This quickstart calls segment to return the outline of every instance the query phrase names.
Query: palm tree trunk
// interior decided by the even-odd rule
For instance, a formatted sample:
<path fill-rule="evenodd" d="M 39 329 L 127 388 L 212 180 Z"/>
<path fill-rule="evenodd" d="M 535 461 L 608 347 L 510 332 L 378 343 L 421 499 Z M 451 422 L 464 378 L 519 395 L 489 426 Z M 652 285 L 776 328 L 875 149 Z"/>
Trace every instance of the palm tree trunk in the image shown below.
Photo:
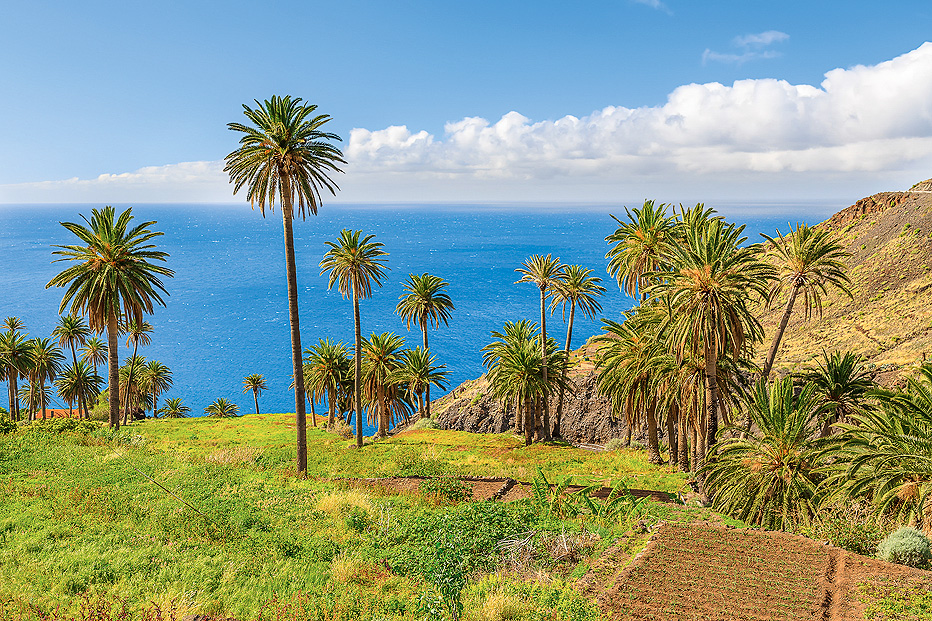
<path fill-rule="evenodd" d="M 427 320 L 426 315 L 422 318 L 421 325 L 423 340 L 423 347 L 425 352 L 429 357 L 427 326 Z M 428 381 L 426 388 L 426 407 L 424 415 L 428 418 L 430 418 L 430 384 Z"/>
<path fill-rule="evenodd" d="M 542 365 L 543 389 L 541 397 L 542 403 L 542 414 L 543 438 L 546 442 L 552 439 L 551 433 L 548 394 L 549 387 L 548 380 L 548 370 L 546 350 L 546 325 L 545 302 L 545 289 L 541 288 L 540 308 L 541 310 L 541 343 Z"/>
<path fill-rule="evenodd" d="M 287 176 L 282 186 L 282 207 L 289 314 L 295 394 L 296 423 L 297 431 L 296 443 L 297 453 L 297 470 L 300 476 L 306 476 L 307 464 L 306 417 L 305 406 L 305 389 L 299 320 L 297 286 L 295 253 L 294 248 L 292 218 L 292 198 Z"/>
<path fill-rule="evenodd" d="M 335 402 L 333 392 L 332 390 L 328 390 L 328 418 L 327 427 L 332 429 L 335 423 Z"/>
<path fill-rule="evenodd" d="M 363 445 L 361 410 L 361 335 L 358 295 L 354 284 L 353 289 L 354 319 L 355 329 L 355 350 L 354 371 L 355 375 L 354 396 L 354 405 L 356 420 L 356 446 L 360 449 Z"/>
<path fill-rule="evenodd" d="M 648 405 L 646 414 L 647 426 L 648 459 L 650 464 L 659 465 L 663 463 L 659 449 L 659 444 L 658 427 L 656 417 L 656 404 L 652 400 Z"/>
<path fill-rule="evenodd" d="M 254 398 L 256 413 L 257 417 L 259 415 L 258 398 L 257 394 L 258 396 L 257 390 L 254 389 Z"/>
<path fill-rule="evenodd" d="M 45 420 L 46 418 L 46 403 L 44 385 L 44 379 L 40 379 L 40 392 L 39 394 L 42 398 L 42 419 Z"/>
<path fill-rule="evenodd" d="M 525 424 L 524 416 L 524 412 L 523 401 L 519 396 L 516 400 L 516 411 L 515 430 L 519 434 L 523 433 Z"/>
<path fill-rule="evenodd" d="M 528 396 L 525 401 L 525 415 L 524 424 L 525 446 L 530 446 L 533 440 L 532 436 L 534 425 L 533 421 L 534 415 L 534 410 L 532 398 Z"/>
<path fill-rule="evenodd" d="M 312 394 L 309 400 L 311 407 L 311 414 L 313 426 L 316 428 L 317 426 L 316 418 L 315 403 L 315 399 Z"/>
<path fill-rule="evenodd" d="M 688 426 L 689 424 L 687 412 L 680 411 L 678 418 L 678 456 L 679 468 L 681 472 L 689 472 L 689 444 L 687 439 L 688 435 Z"/>
<path fill-rule="evenodd" d="M 780 323 L 769 351 L 762 373 L 762 377 L 767 378 L 772 368 L 783 335 L 789 320 L 795 300 L 799 291 L 799 285 L 795 285 L 792 289 Z"/>
<path fill-rule="evenodd" d="M 676 424 L 678 416 L 678 406 L 674 404 L 667 409 L 666 418 L 667 441 L 668 445 L 669 463 L 671 465 L 675 464 L 677 460 L 678 450 L 678 440 L 676 430 Z"/>
<path fill-rule="evenodd" d="M 575 311 L 575 298 L 571 302 L 571 308 L 567 330 L 567 336 L 564 350 L 565 354 L 565 365 L 561 374 L 562 378 L 559 395 L 554 425 L 553 436 L 558 438 L 561 437 L 561 424 L 564 394 L 564 385 L 566 381 L 566 373 L 568 365 Z"/>
<path fill-rule="evenodd" d="M 83 418 L 82 411 L 86 410 L 86 406 L 84 402 L 83 390 L 78 390 L 78 405 L 79 419 Z M 77 372 L 76 350 L 74 342 L 70 343 L 72 349 L 74 369 Z"/>
<path fill-rule="evenodd" d="M 120 423 L 119 390 L 118 330 L 119 331 L 117 310 L 114 308 L 108 320 L 107 332 L 108 344 L 108 379 L 109 393 L 108 397 L 109 401 L 109 425 L 111 429 L 119 429 Z"/>
<path fill-rule="evenodd" d="M 131 406 L 131 401 L 130 396 L 133 384 L 134 374 L 136 363 L 136 358 L 138 350 L 138 336 L 134 340 L 134 347 L 132 356 L 130 360 L 131 362 L 127 385 L 126 402 L 124 405 L 123 424 L 127 424 L 128 413 Z"/>

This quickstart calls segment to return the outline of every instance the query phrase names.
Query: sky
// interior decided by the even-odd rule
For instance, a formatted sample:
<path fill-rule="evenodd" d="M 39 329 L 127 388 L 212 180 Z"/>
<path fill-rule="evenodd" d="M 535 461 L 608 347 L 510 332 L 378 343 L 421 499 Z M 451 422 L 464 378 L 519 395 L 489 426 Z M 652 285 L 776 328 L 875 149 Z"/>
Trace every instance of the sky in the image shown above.
<path fill-rule="evenodd" d="M 332 117 L 326 128 L 339 135 L 347 163 L 334 202 L 612 202 L 651 198 L 672 203 L 720 199 L 759 201 L 836 199 L 850 202 L 878 191 L 902 189 L 932 176 L 932 4 L 926 0 L 880 2 L 820 1 L 581 0 L 566 2 L 504 0 L 460 2 L 380 0 L 226 2 L 15 2 L 4 0 L 0 60 L 0 203 L 236 202 L 222 164 L 238 139 L 226 123 L 245 120 L 241 106 L 277 94 L 301 97 Z"/>

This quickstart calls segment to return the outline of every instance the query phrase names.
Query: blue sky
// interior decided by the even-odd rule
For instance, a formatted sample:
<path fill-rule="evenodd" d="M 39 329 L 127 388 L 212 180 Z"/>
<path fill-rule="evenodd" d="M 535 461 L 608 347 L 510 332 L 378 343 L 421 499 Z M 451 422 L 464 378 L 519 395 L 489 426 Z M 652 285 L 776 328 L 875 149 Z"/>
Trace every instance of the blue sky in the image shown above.
<path fill-rule="evenodd" d="M 925 46 L 932 9 L 928 0 L 893 2 L 701 2 L 681 0 L 412 2 L 54 2 L 4 3 L 4 35 L 0 40 L 0 202 L 233 202 L 220 161 L 236 144 L 225 123 L 242 119 L 241 104 L 276 93 L 301 96 L 332 116 L 331 130 L 342 136 L 349 163 L 337 201 L 567 201 L 746 199 L 855 198 L 932 177 L 932 45 Z"/>

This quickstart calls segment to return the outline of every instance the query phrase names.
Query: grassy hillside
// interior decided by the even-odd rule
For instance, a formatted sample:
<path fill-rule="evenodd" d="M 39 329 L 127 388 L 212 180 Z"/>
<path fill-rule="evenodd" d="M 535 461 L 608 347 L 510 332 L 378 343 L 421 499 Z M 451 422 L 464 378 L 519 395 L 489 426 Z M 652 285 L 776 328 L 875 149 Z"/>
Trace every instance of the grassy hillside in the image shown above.
<path fill-rule="evenodd" d="M 925 358 L 932 357 L 932 192 L 888 192 L 871 196 L 836 214 L 821 225 L 837 233 L 851 256 L 849 262 L 853 299 L 832 290 L 825 301 L 822 316 L 806 320 L 798 302 L 793 313 L 776 360 L 775 369 L 779 372 L 794 372 L 808 364 L 824 350 L 851 350 L 861 354 L 876 368 L 883 383 L 894 383 Z M 767 335 L 758 354 L 762 361 L 782 314 L 785 299 L 781 299 L 761 318 Z"/>

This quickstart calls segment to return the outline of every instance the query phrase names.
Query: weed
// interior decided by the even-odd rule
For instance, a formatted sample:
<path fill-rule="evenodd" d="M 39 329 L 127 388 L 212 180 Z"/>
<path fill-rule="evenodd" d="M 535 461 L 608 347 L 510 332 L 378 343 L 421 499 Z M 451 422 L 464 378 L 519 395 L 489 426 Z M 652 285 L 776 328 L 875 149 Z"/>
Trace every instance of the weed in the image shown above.
<path fill-rule="evenodd" d="M 433 477 L 423 480 L 419 485 L 419 490 L 422 494 L 450 502 L 462 502 L 472 498 L 472 487 L 467 483 L 459 479 L 450 477 Z"/>

